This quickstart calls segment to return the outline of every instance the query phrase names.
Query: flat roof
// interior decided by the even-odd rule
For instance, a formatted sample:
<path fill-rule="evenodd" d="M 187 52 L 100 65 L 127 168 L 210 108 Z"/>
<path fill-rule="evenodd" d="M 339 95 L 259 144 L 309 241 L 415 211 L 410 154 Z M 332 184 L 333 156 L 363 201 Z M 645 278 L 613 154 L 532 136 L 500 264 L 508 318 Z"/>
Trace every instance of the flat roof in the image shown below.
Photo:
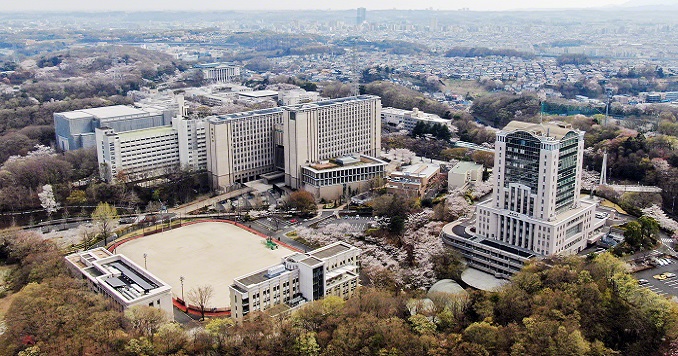
<path fill-rule="evenodd" d="M 130 116 L 148 115 L 155 111 L 160 112 L 160 108 L 151 108 L 151 110 L 145 110 L 123 105 L 116 105 L 112 106 L 109 106 L 77 110 L 57 113 L 68 119 L 80 119 L 92 117 L 97 118 L 101 120 L 119 117 Z"/>
<path fill-rule="evenodd" d="M 338 244 L 331 245 L 309 252 L 309 256 L 310 255 L 317 258 L 322 259 L 328 258 L 344 252 L 350 250 L 350 247 L 340 243 L 336 243 Z"/>
<path fill-rule="evenodd" d="M 452 168 L 451 168 L 450 172 L 457 173 L 464 173 L 470 170 L 473 170 L 482 169 L 483 166 L 474 162 L 464 161 L 460 161 Z"/>
<path fill-rule="evenodd" d="M 238 278 L 237 277 L 236 281 L 241 283 L 247 286 L 257 284 L 269 279 L 269 278 L 265 276 L 268 274 L 268 269 L 264 269 L 266 270 L 259 271 L 253 274 L 244 277 Z"/>
<path fill-rule="evenodd" d="M 402 171 L 396 171 L 392 172 L 392 174 L 408 176 L 423 177 L 427 177 L 432 175 L 436 173 L 440 168 L 439 166 L 430 164 L 422 163 L 418 163 L 420 164 L 416 164 L 404 167 Z"/>
<path fill-rule="evenodd" d="M 132 107 L 123 105 L 117 105 L 113 106 L 101 107 L 95 108 L 79 110 L 81 111 L 101 119 L 123 116 L 140 115 L 147 114 L 147 111 Z"/>
<path fill-rule="evenodd" d="M 270 90 L 259 90 L 257 91 L 239 92 L 238 95 L 249 97 L 259 98 L 260 97 L 273 96 L 277 96 L 278 92 Z"/>
<path fill-rule="evenodd" d="M 309 266 L 314 266 L 323 262 L 319 259 L 314 257 L 309 257 L 307 258 L 302 260 L 298 263 L 302 263 Z"/>

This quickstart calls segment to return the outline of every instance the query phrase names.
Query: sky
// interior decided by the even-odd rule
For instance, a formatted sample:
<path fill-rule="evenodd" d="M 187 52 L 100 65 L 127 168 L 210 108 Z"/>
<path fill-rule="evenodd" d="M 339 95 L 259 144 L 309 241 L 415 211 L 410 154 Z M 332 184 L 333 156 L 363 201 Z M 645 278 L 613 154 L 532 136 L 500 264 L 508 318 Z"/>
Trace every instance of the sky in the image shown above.
<path fill-rule="evenodd" d="M 160 10 L 188 10 L 199 11 L 222 10 L 298 10 L 302 9 L 327 10 L 343 10 L 364 7 L 368 10 L 391 9 L 419 9 L 456 10 L 462 8 L 468 8 L 475 11 L 493 11 L 527 9 L 566 8 L 584 8 L 623 4 L 629 0 L 415 0 L 302 0 L 259 0 L 255 1 L 227 0 L 104 0 L 2 0 L 3 4 L 0 11 L 137 11 Z M 638 0 L 644 2 L 648 0 Z"/>

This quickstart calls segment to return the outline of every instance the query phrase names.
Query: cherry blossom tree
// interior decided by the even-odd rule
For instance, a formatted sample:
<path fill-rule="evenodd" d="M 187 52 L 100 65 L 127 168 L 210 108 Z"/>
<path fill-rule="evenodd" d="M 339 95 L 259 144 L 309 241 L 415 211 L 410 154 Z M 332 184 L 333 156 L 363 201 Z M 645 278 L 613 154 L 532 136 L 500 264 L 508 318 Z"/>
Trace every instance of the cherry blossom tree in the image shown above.
<path fill-rule="evenodd" d="M 56 200 L 54 194 L 52 186 L 47 184 L 42 187 L 42 191 L 38 194 L 41 204 L 43 208 L 47 213 L 49 218 L 51 219 L 52 214 L 58 210 L 59 204 Z"/>

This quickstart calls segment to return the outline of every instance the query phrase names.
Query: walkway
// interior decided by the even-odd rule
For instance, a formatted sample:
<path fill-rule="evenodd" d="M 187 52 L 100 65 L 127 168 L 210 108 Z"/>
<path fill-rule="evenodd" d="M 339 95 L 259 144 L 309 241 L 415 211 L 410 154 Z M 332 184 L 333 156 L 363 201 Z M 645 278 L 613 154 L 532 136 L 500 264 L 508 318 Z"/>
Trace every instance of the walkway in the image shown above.
<path fill-rule="evenodd" d="M 248 187 L 240 189 L 236 190 L 213 197 L 183 205 L 176 208 L 168 209 L 168 213 L 172 214 L 170 213 L 185 215 L 189 213 L 225 200 L 230 199 L 250 192 L 254 189 Z"/>

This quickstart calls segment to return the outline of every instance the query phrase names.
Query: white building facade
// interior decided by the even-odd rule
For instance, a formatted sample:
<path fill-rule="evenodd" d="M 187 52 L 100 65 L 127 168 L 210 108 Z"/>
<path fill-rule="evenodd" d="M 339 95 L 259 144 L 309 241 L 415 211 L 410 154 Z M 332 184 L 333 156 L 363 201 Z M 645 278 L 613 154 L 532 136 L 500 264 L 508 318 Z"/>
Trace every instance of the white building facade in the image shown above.
<path fill-rule="evenodd" d="M 179 169 L 184 169 L 196 171 L 206 169 L 207 161 L 207 155 L 205 125 L 205 119 L 188 119 L 177 117 L 172 120 L 172 126 L 164 126 L 132 131 L 118 132 L 111 128 L 105 127 L 96 129 L 96 145 L 98 162 L 100 167 L 100 176 L 106 181 L 111 182 L 123 179 L 127 181 L 138 181 L 160 176 Z"/>
<path fill-rule="evenodd" d="M 294 308 L 306 302 L 317 300 L 329 295 L 337 296 L 348 299 L 359 285 L 360 256 L 361 250 L 344 242 L 336 242 L 329 245 L 307 253 L 297 253 L 284 258 L 280 264 L 235 279 L 234 284 L 229 287 L 231 302 L 231 316 L 235 319 L 241 319 L 253 311 L 264 311 L 274 306 L 283 304 L 289 308 Z"/>
<path fill-rule="evenodd" d="M 493 199 L 478 205 L 477 216 L 477 235 L 533 251 L 541 255 L 564 254 L 574 254 L 584 249 L 591 231 L 591 225 L 595 204 L 579 199 L 584 143 L 584 132 L 576 130 L 565 124 L 533 124 L 515 121 L 508 124 L 497 136 L 495 147 L 495 184 L 492 195 Z"/>
<path fill-rule="evenodd" d="M 163 310 L 169 318 L 173 319 L 173 308 L 171 287 L 152 274 L 123 255 L 113 254 L 104 248 L 99 248 L 75 253 L 65 257 L 66 263 L 72 274 L 86 280 L 90 289 L 103 295 L 117 306 L 120 311 L 135 306 L 148 306 Z"/>

